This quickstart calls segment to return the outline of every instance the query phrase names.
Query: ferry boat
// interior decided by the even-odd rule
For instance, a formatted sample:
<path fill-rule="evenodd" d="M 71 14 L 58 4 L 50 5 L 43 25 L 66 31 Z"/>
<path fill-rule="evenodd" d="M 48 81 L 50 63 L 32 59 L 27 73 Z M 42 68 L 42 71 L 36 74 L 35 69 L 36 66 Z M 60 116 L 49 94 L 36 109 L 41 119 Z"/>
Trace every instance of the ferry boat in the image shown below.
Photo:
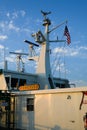
<path fill-rule="evenodd" d="M 23 41 L 29 44 L 30 50 L 29 60 L 34 60 L 39 63 L 38 64 L 37 69 L 35 74 L 28 73 L 24 72 L 24 67 L 21 71 L 18 65 L 18 71 L 16 71 L 8 70 L 7 66 L 6 64 L 4 69 L 0 69 L 0 128 L 6 129 L 19 130 L 82 130 L 87 129 L 87 87 L 82 87 L 78 88 L 74 87 L 70 87 L 70 84 L 68 79 L 53 77 L 51 70 L 50 63 L 50 50 L 49 46 L 50 42 L 63 42 L 66 40 L 61 40 L 57 39 L 53 41 L 49 39 L 49 34 L 63 24 L 65 23 L 63 23 L 57 26 L 50 30 L 49 26 L 51 25 L 51 22 L 49 18 L 47 18 L 48 14 L 52 13 L 50 12 L 46 12 L 40 11 L 43 15 L 44 19 L 43 20 L 43 26 L 45 27 L 45 31 L 43 34 L 41 30 L 40 30 L 34 34 L 32 34 L 32 37 L 34 37 L 36 43 L 33 43 L 27 40 Z M 41 46 L 41 51 L 39 56 L 35 55 L 34 52 L 34 46 L 38 46 L 37 47 Z M 17 55 L 19 59 L 19 61 L 21 60 L 21 56 L 24 53 L 20 53 L 10 52 Z M 24 55 L 27 55 L 26 52 Z"/>

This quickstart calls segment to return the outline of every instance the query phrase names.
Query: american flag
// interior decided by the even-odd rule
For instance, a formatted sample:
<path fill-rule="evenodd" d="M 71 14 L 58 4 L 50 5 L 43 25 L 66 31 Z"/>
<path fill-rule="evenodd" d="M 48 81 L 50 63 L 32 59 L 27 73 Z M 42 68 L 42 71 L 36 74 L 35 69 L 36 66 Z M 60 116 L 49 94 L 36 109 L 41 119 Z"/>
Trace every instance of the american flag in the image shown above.
<path fill-rule="evenodd" d="M 65 25 L 64 36 L 68 37 L 67 38 L 67 43 L 70 44 L 71 42 L 70 34 L 69 33 L 67 25 L 66 27 Z"/>

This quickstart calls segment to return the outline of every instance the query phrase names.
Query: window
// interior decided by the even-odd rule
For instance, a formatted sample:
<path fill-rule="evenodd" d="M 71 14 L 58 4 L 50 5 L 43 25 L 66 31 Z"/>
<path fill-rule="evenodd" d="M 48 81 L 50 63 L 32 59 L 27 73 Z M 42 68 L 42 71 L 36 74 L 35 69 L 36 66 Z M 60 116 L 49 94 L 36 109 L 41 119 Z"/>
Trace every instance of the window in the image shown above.
<path fill-rule="evenodd" d="M 25 83 L 26 85 L 26 79 L 20 79 L 19 86 L 24 86 Z"/>
<path fill-rule="evenodd" d="M 18 80 L 17 78 L 16 78 L 12 78 L 11 81 L 11 87 L 14 88 L 19 86 L 17 86 Z"/>
<path fill-rule="evenodd" d="M 34 99 L 32 98 L 27 98 L 27 111 L 34 111 Z"/>

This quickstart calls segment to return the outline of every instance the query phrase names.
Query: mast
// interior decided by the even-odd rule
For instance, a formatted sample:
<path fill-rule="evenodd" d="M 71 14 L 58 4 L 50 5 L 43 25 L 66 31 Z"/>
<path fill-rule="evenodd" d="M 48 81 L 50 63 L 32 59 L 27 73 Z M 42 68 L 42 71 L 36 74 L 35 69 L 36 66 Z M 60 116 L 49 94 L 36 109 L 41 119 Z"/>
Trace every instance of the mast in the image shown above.
<path fill-rule="evenodd" d="M 43 12 L 42 10 L 43 17 L 44 15 L 43 26 L 45 27 L 45 31 L 43 35 L 40 30 L 39 33 L 40 35 L 41 33 L 41 40 L 40 38 L 38 42 L 41 44 L 41 47 L 42 45 L 40 54 L 39 59 L 38 66 L 36 72 L 39 76 L 39 79 L 41 83 L 40 84 L 42 85 L 41 88 L 44 87 L 44 89 L 47 88 L 52 88 L 53 90 L 54 86 L 53 79 L 52 77 L 50 65 L 50 58 L 49 54 L 50 56 L 49 41 L 49 32 L 48 34 L 49 30 L 49 26 L 51 25 L 51 21 L 47 18 L 47 15 L 51 13 L 52 12 Z M 42 38 L 42 43 L 41 41 Z"/>
<path fill-rule="evenodd" d="M 38 76 L 38 80 L 41 87 L 40 89 L 54 89 L 55 87 L 55 85 L 53 81 L 53 77 L 51 73 L 50 60 L 50 50 L 49 46 L 50 42 L 65 42 L 65 40 L 58 40 L 58 38 L 55 40 L 50 41 L 49 38 L 49 34 L 60 26 L 64 24 L 66 22 L 61 23 L 63 24 L 58 25 L 52 29 L 50 31 L 49 28 L 50 24 L 51 26 L 51 22 L 49 18 L 47 18 L 47 15 L 51 13 L 52 12 L 45 12 L 41 11 L 42 14 L 44 18 L 43 22 L 43 26 L 45 27 L 44 35 L 40 30 L 34 34 L 32 34 L 32 38 L 33 37 L 35 38 L 35 42 L 38 42 L 41 47 L 40 55 L 38 57 L 37 55 L 37 59 L 35 56 L 31 55 L 29 59 L 35 60 L 39 62 L 38 63 L 37 67 L 36 72 Z M 38 45 L 29 41 L 26 40 L 24 41 L 34 46 L 38 46 Z M 33 48 L 31 48 L 31 51 L 33 51 Z"/>

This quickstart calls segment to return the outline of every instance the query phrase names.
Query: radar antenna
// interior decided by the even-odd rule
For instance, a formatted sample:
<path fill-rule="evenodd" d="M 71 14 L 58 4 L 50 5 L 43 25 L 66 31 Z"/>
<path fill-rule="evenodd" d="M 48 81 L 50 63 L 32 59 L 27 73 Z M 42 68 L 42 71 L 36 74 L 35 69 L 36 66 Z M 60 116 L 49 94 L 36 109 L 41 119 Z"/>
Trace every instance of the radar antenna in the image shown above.
<path fill-rule="evenodd" d="M 39 45 L 27 40 L 25 40 L 23 41 L 29 44 L 29 60 L 34 60 L 38 61 L 38 56 L 37 58 L 36 53 L 34 49 L 34 46 L 39 47 Z"/>
<path fill-rule="evenodd" d="M 41 10 L 41 12 L 46 20 L 46 16 L 49 14 L 51 14 L 51 11 L 47 12 L 45 12 Z"/>

